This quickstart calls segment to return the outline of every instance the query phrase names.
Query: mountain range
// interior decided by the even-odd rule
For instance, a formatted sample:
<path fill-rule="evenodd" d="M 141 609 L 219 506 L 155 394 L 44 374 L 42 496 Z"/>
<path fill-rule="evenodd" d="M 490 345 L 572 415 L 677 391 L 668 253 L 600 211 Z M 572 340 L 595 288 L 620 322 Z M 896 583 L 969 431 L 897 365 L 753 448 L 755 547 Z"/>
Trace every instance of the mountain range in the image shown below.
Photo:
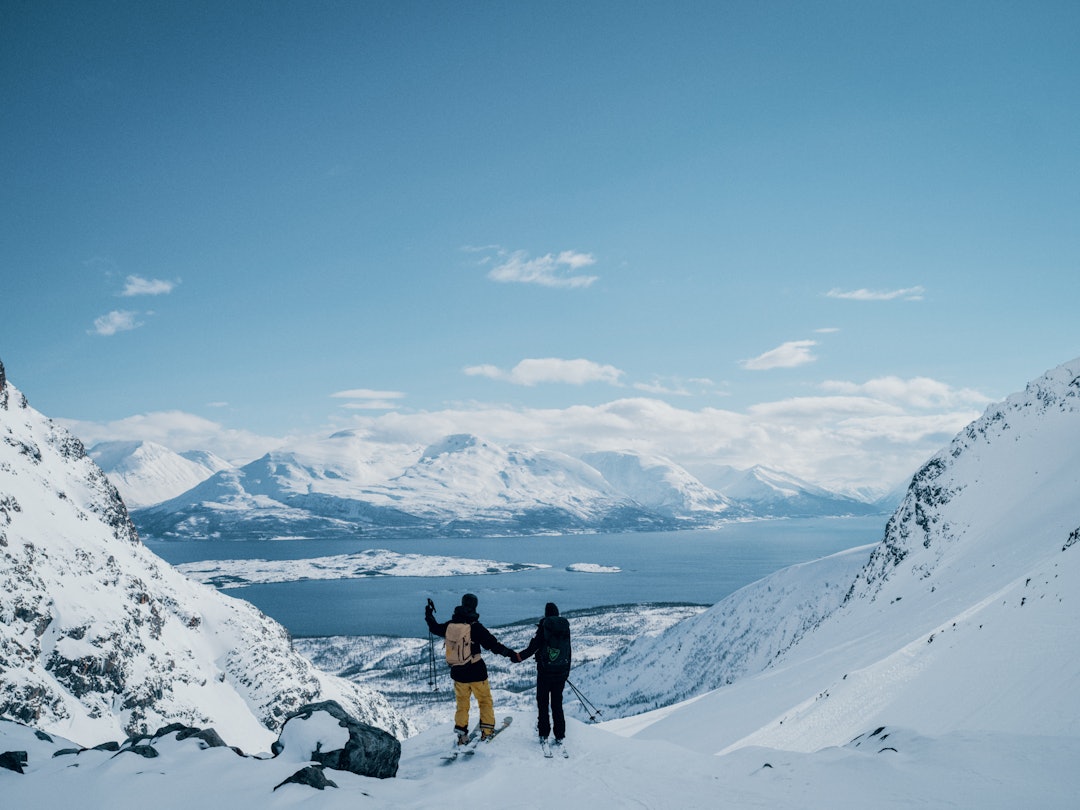
<path fill-rule="evenodd" d="M 727 467 L 717 478 L 721 485 L 707 486 L 672 460 L 630 451 L 589 453 L 580 458 L 532 447 L 504 446 L 471 434 L 450 435 L 427 447 L 389 446 L 371 442 L 347 430 L 320 441 L 273 452 L 237 469 L 212 458 L 196 463 L 149 444 L 94 446 L 91 453 L 125 496 L 140 507 L 132 515 L 143 536 L 162 539 L 310 537 L 351 536 L 468 536 L 663 530 L 712 526 L 731 519 L 879 514 L 887 507 L 837 493 L 762 467 L 740 472 Z M 182 490 L 179 469 L 201 480 Z"/>
<path fill-rule="evenodd" d="M 376 691 L 321 672 L 293 650 L 288 631 L 249 604 L 188 579 L 148 550 L 141 542 L 118 491 L 86 453 L 80 440 L 32 408 L 0 368 L 0 636 L 0 715 L 78 739 L 103 739 L 150 733 L 170 721 L 215 726 L 236 744 L 253 751 L 266 750 L 285 716 L 299 706 L 316 700 L 335 699 L 356 717 L 400 735 L 409 733 L 409 723 Z"/>
<path fill-rule="evenodd" d="M 99 752 L 80 756 L 77 769 L 55 753 L 60 742 L 0 720 L 0 752 L 31 752 L 25 775 L 0 769 L 0 789 L 19 806 L 72 805 L 89 796 L 121 809 L 145 804 L 140 786 L 152 786 L 158 807 L 227 803 L 236 809 L 295 806 L 310 798 L 327 807 L 435 807 L 454 789 L 475 802 L 589 806 L 830 808 L 876 806 L 1075 808 L 1080 776 L 1074 764 L 1080 748 L 1080 379 L 1079 358 L 1048 372 L 971 423 L 917 471 L 878 543 L 776 572 L 657 634 L 641 632 L 647 618 L 621 618 L 639 631 L 619 652 L 582 663 L 572 676 L 609 720 L 596 727 L 569 721 L 569 760 L 543 761 L 524 711 L 495 744 L 466 765 L 439 768 L 448 722 L 404 741 L 398 779 L 376 780 L 333 774 L 338 787 L 314 798 L 307 787 L 271 794 L 282 767 L 266 761 L 174 747 L 148 766 Z M 134 536 L 122 504 L 73 438 L 30 410 L 0 372 L 3 578 L 3 718 L 24 717 L 31 707 L 53 728 L 86 731 L 56 710 L 70 707 L 64 688 L 115 678 L 131 655 L 144 667 L 145 624 L 178 641 L 176 622 L 203 634 L 216 622 L 215 609 L 185 614 L 168 602 L 177 585 L 164 566 L 132 590 Z M 251 654 L 230 675 L 205 657 L 176 673 L 222 673 L 230 684 L 270 678 Z M 146 695 L 140 681 L 129 681 L 89 703 L 100 715 Z M 150 680 L 160 706 L 170 707 L 189 685 Z M 194 688 L 188 696 L 208 714 L 221 694 Z M 110 618 L 118 601 L 145 612 L 141 619 L 129 609 L 126 625 Z M 49 665 L 63 689 L 43 679 Z M 181 594 L 209 600 L 198 589 Z M 54 597 L 58 610 L 40 609 Z"/>

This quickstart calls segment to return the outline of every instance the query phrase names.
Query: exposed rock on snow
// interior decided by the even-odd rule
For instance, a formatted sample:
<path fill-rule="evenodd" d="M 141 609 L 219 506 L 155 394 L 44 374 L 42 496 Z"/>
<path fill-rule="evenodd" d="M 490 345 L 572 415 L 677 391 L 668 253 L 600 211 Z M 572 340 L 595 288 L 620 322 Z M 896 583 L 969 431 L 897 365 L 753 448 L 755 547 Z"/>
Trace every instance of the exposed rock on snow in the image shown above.
<path fill-rule="evenodd" d="M 301 707 L 290 715 L 272 749 L 275 756 L 286 755 L 304 761 L 313 761 L 324 767 L 377 778 L 388 778 L 396 775 L 401 752 L 401 743 L 385 731 L 360 722 L 349 715 L 333 700 Z"/>
<path fill-rule="evenodd" d="M 327 778 L 324 770 L 321 766 L 308 765 L 273 787 L 274 792 L 287 784 L 300 784 L 322 790 L 328 787 L 338 788 L 338 784 Z"/>

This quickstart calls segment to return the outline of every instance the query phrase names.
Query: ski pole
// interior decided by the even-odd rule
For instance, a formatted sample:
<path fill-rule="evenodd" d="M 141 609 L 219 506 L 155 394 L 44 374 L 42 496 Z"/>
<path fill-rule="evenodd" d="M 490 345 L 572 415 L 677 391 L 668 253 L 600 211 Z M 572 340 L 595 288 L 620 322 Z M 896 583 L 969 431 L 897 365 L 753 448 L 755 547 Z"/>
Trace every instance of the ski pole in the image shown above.
<path fill-rule="evenodd" d="M 602 714 L 600 710 L 594 706 L 568 678 L 567 683 L 570 687 L 589 716 L 589 722 L 596 722 L 596 717 Z"/>
<path fill-rule="evenodd" d="M 437 678 L 437 669 L 435 661 L 433 635 L 429 629 L 428 637 L 429 641 L 428 647 L 429 651 L 428 674 L 428 685 L 436 692 L 438 691 Z M 435 606 L 429 597 L 427 603 L 433 615 L 436 611 Z"/>

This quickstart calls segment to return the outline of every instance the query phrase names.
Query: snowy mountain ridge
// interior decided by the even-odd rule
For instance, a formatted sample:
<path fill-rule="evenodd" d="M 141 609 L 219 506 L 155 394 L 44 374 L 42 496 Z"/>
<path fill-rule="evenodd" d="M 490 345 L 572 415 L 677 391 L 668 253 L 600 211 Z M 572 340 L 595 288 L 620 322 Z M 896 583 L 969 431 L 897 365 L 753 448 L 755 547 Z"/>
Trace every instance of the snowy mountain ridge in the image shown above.
<path fill-rule="evenodd" d="M 362 532 L 371 536 L 467 536 L 659 530 L 714 526 L 721 521 L 759 516 L 877 514 L 882 509 L 772 472 L 772 481 L 787 481 L 786 487 L 749 488 L 730 496 L 709 487 L 669 459 L 629 451 L 588 453 L 579 459 L 563 453 L 524 446 L 503 446 L 471 434 L 452 434 L 426 447 L 396 447 L 367 442 L 352 432 L 343 432 L 299 448 L 276 450 L 238 469 L 224 469 L 181 495 L 136 511 L 133 516 L 143 535 L 166 539 L 194 539 L 205 537 L 341 536 Z"/>
<path fill-rule="evenodd" d="M 734 511 L 725 499 L 707 494 L 689 475 L 666 462 L 671 475 L 657 475 L 651 493 L 644 504 L 610 482 L 594 466 L 566 454 L 529 447 L 505 447 L 472 435 L 460 433 L 413 452 L 407 461 L 402 453 L 394 456 L 401 469 L 382 481 L 369 471 L 325 460 L 334 456 L 278 450 L 238 469 L 222 471 L 180 496 L 135 513 L 140 530 L 152 537 L 181 539 L 226 535 L 235 537 L 340 534 L 465 536 L 610 531 L 675 528 L 690 515 L 704 523 L 714 522 Z M 677 511 L 664 504 L 685 504 L 690 510 Z M 338 442 L 354 442 L 352 435 L 339 435 Z M 379 467 L 384 473 L 393 468 L 388 464 Z"/>
<path fill-rule="evenodd" d="M 805 517 L 843 514 L 852 515 L 876 514 L 881 511 L 873 498 L 864 499 L 831 491 L 803 480 L 792 474 L 758 465 L 743 471 L 723 464 L 705 469 L 701 476 L 712 488 L 734 501 L 749 505 L 755 515 L 761 517 Z"/>
<path fill-rule="evenodd" d="M 1052 370 L 972 423 L 918 472 L 879 544 L 787 569 L 739 591 L 707 611 L 640 645 L 637 655 L 652 662 L 645 673 L 631 661 L 615 660 L 589 670 L 604 697 L 629 715 L 651 705 L 663 708 L 613 724 L 639 737 L 676 738 L 690 747 L 714 753 L 754 745 L 809 752 L 845 743 L 872 726 L 899 725 L 936 735 L 966 732 L 1075 734 L 1080 688 L 1080 556 L 1075 549 L 1080 533 L 1080 358 Z M 703 730 L 698 719 L 703 715 L 725 718 L 717 727 Z M 701 661 L 721 664 L 715 672 Z"/>
<path fill-rule="evenodd" d="M 696 517 L 736 516 L 745 513 L 745 508 L 736 506 L 731 499 L 705 486 L 687 471 L 668 459 L 623 451 L 606 451 L 585 454 L 581 459 L 600 472 L 607 481 L 641 505 L 677 519 L 691 520 Z"/>
<path fill-rule="evenodd" d="M 30 407 L 23 395 L 7 381 L 0 366 L 0 628 L 0 715 L 73 738 L 94 741 L 150 732 L 171 721 L 214 726 L 235 744 L 257 752 L 275 738 L 273 732 L 290 710 L 317 699 L 335 699 L 357 717 L 401 736 L 409 732 L 409 724 L 375 691 L 320 672 L 293 650 L 286 630 L 247 603 L 185 578 L 143 546 L 116 490 L 75 437 Z"/>
<path fill-rule="evenodd" d="M 219 471 L 232 468 L 228 462 L 207 451 L 190 451 L 186 453 L 176 453 L 159 444 L 147 441 L 98 442 L 86 452 L 106 474 L 120 492 L 126 505 L 131 509 L 152 505 L 182 494 Z"/>

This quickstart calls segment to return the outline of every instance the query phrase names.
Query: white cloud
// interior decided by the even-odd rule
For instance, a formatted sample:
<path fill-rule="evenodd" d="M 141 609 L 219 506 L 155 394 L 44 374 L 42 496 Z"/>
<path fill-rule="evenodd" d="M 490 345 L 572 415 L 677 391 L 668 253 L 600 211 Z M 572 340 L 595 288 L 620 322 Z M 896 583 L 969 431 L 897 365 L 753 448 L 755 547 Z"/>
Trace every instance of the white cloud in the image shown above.
<path fill-rule="evenodd" d="M 644 393 L 660 396 L 679 396 L 686 397 L 698 395 L 714 396 L 719 395 L 726 395 L 726 392 L 719 390 L 715 382 L 707 378 L 693 378 L 685 379 L 670 377 L 672 378 L 655 378 L 650 382 L 639 382 L 633 384 L 633 388 Z"/>
<path fill-rule="evenodd" d="M 910 301 L 922 301 L 925 293 L 925 288 L 920 285 L 894 290 L 874 291 L 864 288 L 848 291 L 844 291 L 835 288 L 826 293 L 827 297 L 849 300 L 868 301 L 885 301 L 899 299 Z"/>
<path fill-rule="evenodd" d="M 493 364 L 483 364 L 481 365 L 466 367 L 463 371 L 468 376 L 479 376 L 488 377 L 494 379 L 502 379 L 507 378 L 509 374 Z"/>
<path fill-rule="evenodd" d="M 748 370 L 767 370 L 777 368 L 791 368 L 813 362 L 817 359 L 812 353 L 811 349 L 817 345 L 816 341 L 811 340 L 788 341 L 777 347 L 758 356 L 741 362 L 742 367 Z"/>
<path fill-rule="evenodd" d="M 343 408 L 357 410 L 391 410 L 398 407 L 398 403 L 389 400 L 371 399 L 366 400 L 359 400 L 351 401 L 342 405 Z"/>
<path fill-rule="evenodd" d="M 510 382 L 517 385 L 532 386 L 544 383 L 561 383 L 579 385 L 594 382 L 602 382 L 617 386 L 623 372 L 613 366 L 596 363 L 585 359 L 529 358 L 521 361 L 510 370 L 506 371 L 489 364 L 464 368 L 464 373 L 471 376 L 482 376 Z"/>
<path fill-rule="evenodd" d="M 102 441 L 152 441 L 178 452 L 193 450 L 208 450 L 235 464 L 243 464 L 287 443 L 288 439 L 261 436 L 248 431 L 225 428 L 221 423 L 182 411 L 163 411 L 135 415 L 112 421 L 98 422 L 60 419 L 56 420 L 80 438 L 87 447 Z"/>
<path fill-rule="evenodd" d="M 759 464 L 786 470 L 815 483 L 840 488 L 870 486 L 885 492 L 905 480 L 979 413 L 965 408 L 949 407 L 916 411 L 898 402 L 887 402 L 864 395 L 805 397 L 758 404 L 741 411 L 714 408 L 684 409 L 650 397 L 625 398 L 594 406 L 579 405 L 556 409 L 535 409 L 477 405 L 427 412 L 354 415 L 350 427 L 361 428 L 372 441 L 426 444 L 452 433 L 470 432 L 504 444 L 526 444 L 576 455 L 587 451 L 630 449 L 669 458 L 692 470 L 721 464 L 744 468 Z"/>
<path fill-rule="evenodd" d="M 886 377 L 860 384 L 833 381 L 821 385 L 829 394 L 762 402 L 742 409 L 682 408 L 651 396 L 628 397 L 601 404 L 542 409 L 468 403 L 435 411 L 372 412 L 362 404 L 376 400 L 358 399 L 356 409 L 336 411 L 326 433 L 349 427 L 370 442 L 416 449 L 453 433 L 473 433 L 503 444 L 522 444 L 579 455 L 587 451 L 628 449 L 669 458 L 693 471 L 723 465 L 745 468 L 757 464 L 783 469 L 818 484 L 839 488 L 870 487 L 885 491 L 901 483 L 980 413 L 975 409 L 987 399 L 968 389 L 955 390 L 927 378 L 904 379 Z M 177 410 L 143 414 L 109 422 L 77 422 L 60 420 L 88 445 L 108 439 L 155 441 L 177 451 L 210 450 L 234 463 L 245 463 L 281 446 L 298 447 L 298 437 L 273 438 L 225 428 L 221 423 Z M 380 392 L 355 388 L 365 394 Z"/>
<path fill-rule="evenodd" d="M 824 419 L 834 420 L 885 415 L 899 415 L 904 413 L 899 406 L 864 397 L 854 396 L 827 396 L 821 397 L 805 396 L 755 404 L 748 408 L 748 413 L 753 417 L 765 420 L 779 420 L 792 424 L 817 421 Z"/>
<path fill-rule="evenodd" d="M 660 381 L 654 381 L 650 383 L 634 383 L 633 388 L 648 394 L 659 395 L 682 396 L 691 396 L 692 394 L 686 387 L 676 383 L 668 383 Z"/>
<path fill-rule="evenodd" d="M 140 327 L 144 324 L 137 320 L 138 312 L 123 310 L 115 310 L 95 319 L 93 329 L 88 333 L 104 336 L 110 336 L 123 331 L 129 331 Z"/>
<path fill-rule="evenodd" d="M 126 279 L 125 286 L 120 295 L 126 297 L 145 295 L 158 295 L 171 293 L 176 286 L 175 282 L 157 279 L 148 279 L 135 275 L 129 275 Z"/>
<path fill-rule="evenodd" d="M 488 278 L 495 281 L 525 283 L 551 287 L 578 288 L 590 286 L 599 278 L 594 275 L 573 275 L 579 271 L 594 264 L 596 260 L 591 254 L 572 251 L 563 251 L 557 254 L 550 253 L 536 258 L 529 258 L 525 251 L 516 251 L 508 255 L 500 251 L 498 264 L 489 271 Z"/>
<path fill-rule="evenodd" d="M 404 392 L 384 390 L 367 389 L 361 388 L 359 389 L 350 389 L 337 392 L 330 394 L 331 397 L 338 398 L 367 400 L 376 399 L 400 399 L 406 396 Z"/>
<path fill-rule="evenodd" d="M 942 407 L 961 407 L 984 406 L 991 400 L 973 389 L 954 389 L 947 384 L 927 377 L 904 379 L 894 376 L 887 376 L 873 379 L 861 384 L 844 381 L 827 381 L 821 384 L 823 390 L 836 393 L 866 396 L 885 401 L 922 409 Z"/>
<path fill-rule="evenodd" d="M 333 393 L 331 397 L 351 400 L 342 405 L 343 408 L 357 410 L 391 410 L 399 406 L 393 401 L 406 397 L 405 393 L 397 391 L 369 389 L 360 388 L 345 390 Z"/>

